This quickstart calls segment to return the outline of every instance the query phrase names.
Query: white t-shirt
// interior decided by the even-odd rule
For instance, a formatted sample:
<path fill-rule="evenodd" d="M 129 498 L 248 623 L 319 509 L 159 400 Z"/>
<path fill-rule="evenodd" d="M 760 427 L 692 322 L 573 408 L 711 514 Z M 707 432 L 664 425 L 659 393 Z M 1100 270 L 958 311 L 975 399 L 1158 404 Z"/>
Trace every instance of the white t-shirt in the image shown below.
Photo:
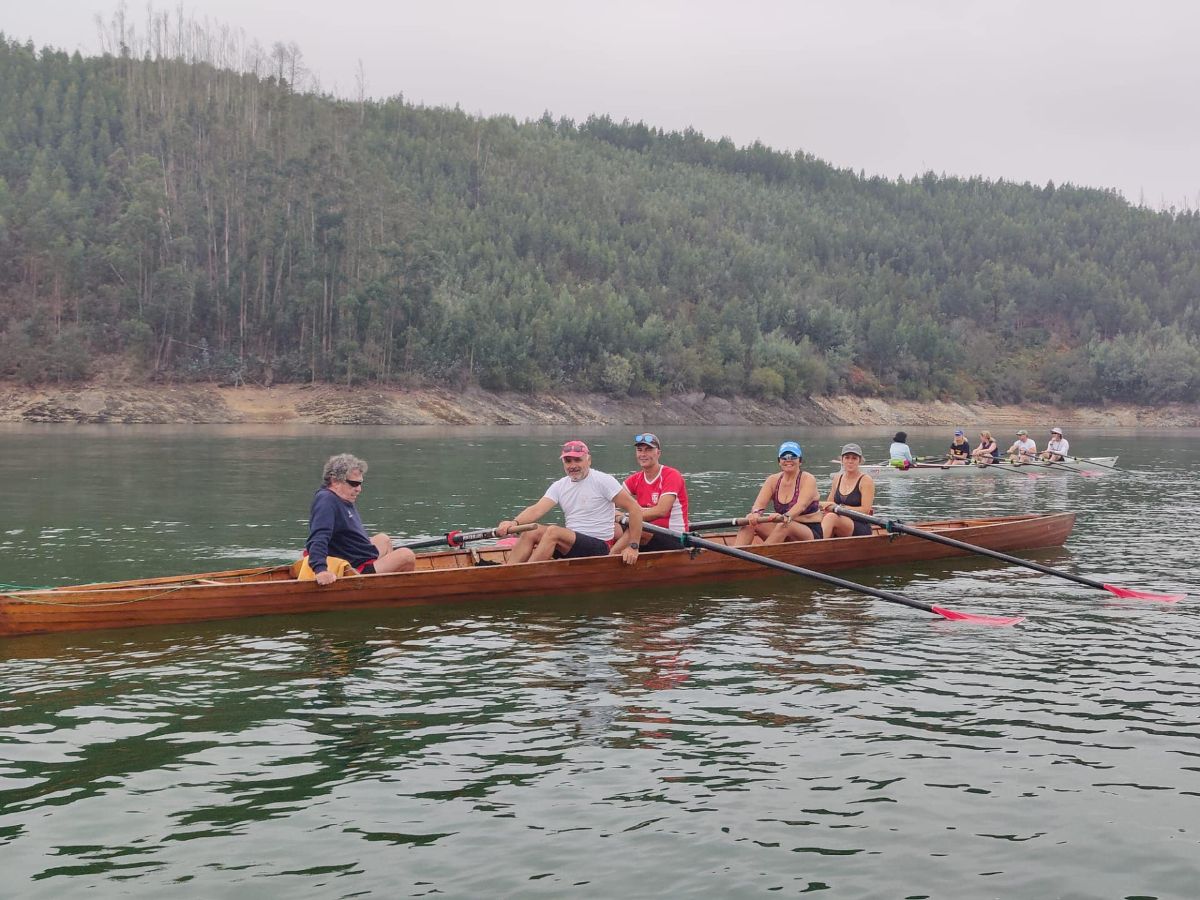
<path fill-rule="evenodd" d="M 915 463 L 910 447 L 906 443 L 894 442 L 890 445 L 889 452 L 889 458 L 892 460 L 903 460 L 911 463 Z"/>
<path fill-rule="evenodd" d="M 1063 438 L 1049 440 L 1047 447 L 1047 452 L 1058 455 L 1065 456 L 1069 453 L 1069 443 L 1067 439 Z"/>
<path fill-rule="evenodd" d="M 1018 439 L 1013 445 L 1017 453 L 1027 454 L 1031 455 L 1037 453 L 1036 444 L 1033 440 L 1027 437 L 1023 439 Z"/>
<path fill-rule="evenodd" d="M 591 468 L 586 478 L 576 482 L 566 475 L 553 483 L 544 495 L 562 507 L 565 519 L 567 529 L 606 541 L 612 540 L 615 534 L 615 506 L 612 499 L 623 489 L 615 477 Z"/>

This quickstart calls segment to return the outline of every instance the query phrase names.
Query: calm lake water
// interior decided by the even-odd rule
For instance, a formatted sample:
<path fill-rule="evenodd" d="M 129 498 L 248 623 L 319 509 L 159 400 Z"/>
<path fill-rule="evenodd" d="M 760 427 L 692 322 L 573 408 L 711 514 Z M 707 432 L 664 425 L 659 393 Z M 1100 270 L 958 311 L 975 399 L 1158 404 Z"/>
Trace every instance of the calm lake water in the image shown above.
<path fill-rule="evenodd" d="M 1200 860 L 1200 580 L 1194 568 L 1200 553 L 1200 432 L 1070 432 L 1075 452 L 1121 456 L 1119 474 L 932 478 L 881 485 L 880 513 L 909 518 L 1075 509 L 1080 520 L 1065 550 L 1039 554 L 1042 562 L 1127 586 L 1189 592 L 1180 606 L 1135 603 L 1016 567 L 974 559 L 846 574 L 853 580 L 969 611 L 1028 614 L 1028 622 L 1009 630 L 960 625 L 790 577 L 708 587 L 498 602 L 433 609 L 254 619 L 175 627 L 0 640 L 0 892 L 23 897 L 731 896 L 828 891 L 840 897 L 1195 897 Z M 326 455 L 348 449 L 371 462 L 361 506 L 368 524 L 404 539 L 493 524 L 533 501 L 560 472 L 556 448 L 566 436 L 589 440 L 597 468 L 623 475 L 633 467 L 630 432 L 609 430 L 94 428 L 11 427 L 0 430 L 0 583 L 30 586 L 218 569 L 294 558 L 305 537 L 308 505 Z M 694 519 L 744 513 L 783 439 L 798 437 L 824 490 L 840 443 L 859 439 L 873 460 L 886 452 L 890 429 L 661 429 L 666 461 L 688 474 Z M 945 448 L 951 429 L 909 429 L 916 453 Z"/>

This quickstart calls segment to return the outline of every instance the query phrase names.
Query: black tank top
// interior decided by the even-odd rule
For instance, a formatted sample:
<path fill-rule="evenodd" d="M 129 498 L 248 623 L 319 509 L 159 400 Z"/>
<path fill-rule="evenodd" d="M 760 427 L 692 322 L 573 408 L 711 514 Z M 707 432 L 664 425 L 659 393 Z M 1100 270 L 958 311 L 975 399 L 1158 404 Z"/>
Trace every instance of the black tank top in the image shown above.
<path fill-rule="evenodd" d="M 840 473 L 834 495 L 835 502 L 839 505 L 854 506 L 862 506 L 862 497 L 860 488 L 863 475 L 860 475 L 852 491 L 848 494 L 842 494 L 840 486 L 842 477 Z"/>

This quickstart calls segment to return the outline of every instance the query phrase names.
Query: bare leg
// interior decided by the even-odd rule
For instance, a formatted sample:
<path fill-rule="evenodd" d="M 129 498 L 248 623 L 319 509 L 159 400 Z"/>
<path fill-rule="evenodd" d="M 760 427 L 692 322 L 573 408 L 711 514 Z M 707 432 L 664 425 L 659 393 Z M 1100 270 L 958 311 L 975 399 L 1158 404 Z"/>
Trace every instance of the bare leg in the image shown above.
<path fill-rule="evenodd" d="M 846 537 L 853 535 L 853 521 L 847 517 L 839 515 L 829 511 L 822 520 L 822 529 L 826 537 Z"/>
<path fill-rule="evenodd" d="M 376 573 L 388 573 L 412 571 L 415 567 L 415 555 L 412 550 L 405 548 L 393 548 L 391 537 L 383 532 L 372 536 L 371 541 L 380 553 L 374 564 Z"/>
<path fill-rule="evenodd" d="M 776 544 L 788 541 L 803 541 L 816 539 L 808 524 L 797 522 L 778 524 L 765 539 L 763 544 Z"/>
<path fill-rule="evenodd" d="M 547 530 L 547 526 L 540 526 L 534 530 L 522 533 L 517 542 L 509 553 L 506 564 L 522 563 L 529 560 L 535 547 Z"/>
<path fill-rule="evenodd" d="M 734 539 L 734 546 L 740 547 L 745 546 L 749 546 L 753 543 L 756 532 L 755 526 L 750 525 L 746 525 L 741 527 Z"/>
<path fill-rule="evenodd" d="M 552 525 L 546 527 L 544 536 L 538 543 L 530 558 L 530 561 L 545 561 L 551 559 L 556 549 L 563 553 L 569 552 L 575 541 L 575 533 L 562 526 Z"/>

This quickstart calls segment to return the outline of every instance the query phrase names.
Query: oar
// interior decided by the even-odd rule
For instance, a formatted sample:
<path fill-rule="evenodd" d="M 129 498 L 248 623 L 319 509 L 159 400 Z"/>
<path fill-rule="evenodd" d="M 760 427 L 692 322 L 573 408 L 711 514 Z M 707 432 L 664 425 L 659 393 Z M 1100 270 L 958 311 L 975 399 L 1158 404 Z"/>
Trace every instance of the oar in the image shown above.
<path fill-rule="evenodd" d="M 1079 474 L 1084 477 L 1099 477 L 1100 472 L 1088 471 L 1071 465 L 1061 460 L 1045 461 L 1046 468 L 1058 468 Z"/>
<path fill-rule="evenodd" d="M 432 547 L 448 546 L 454 548 L 460 548 L 467 542 L 489 539 L 499 537 L 495 528 L 469 531 L 452 531 L 440 537 L 396 545 L 396 549 L 416 549 Z M 537 523 L 530 523 L 523 525 L 519 525 L 509 529 L 509 534 L 515 534 L 531 530 L 537 527 Z"/>
<path fill-rule="evenodd" d="M 710 520 L 690 523 L 689 531 L 709 530 L 726 527 L 742 527 L 750 523 L 745 516 L 740 518 Z M 773 513 L 773 514 L 760 516 L 760 523 L 778 522 L 782 517 Z"/>
<path fill-rule="evenodd" d="M 1158 594 L 1118 587 L 1024 559 L 931 532 L 911 527 L 899 522 L 883 519 L 840 506 L 835 506 L 834 511 L 855 520 L 883 527 L 891 533 L 898 532 L 926 539 L 934 542 L 990 557 L 1013 564 L 1023 566 L 1042 573 L 1067 579 L 1086 586 L 1105 590 L 1119 597 L 1167 603 L 1175 603 L 1185 598 L 1185 594 Z"/>
<path fill-rule="evenodd" d="M 1021 476 L 1035 479 L 1044 477 L 1044 474 L 1021 471 L 1021 467 L 1028 464 L 1018 464 L 1001 461 L 997 461 L 993 463 L 979 465 L 980 468 L 1001 471 Z"/>
<path fill-rule="evenodd" d="M 988 616 L 955 611 L 933 604 L 928 604 L 900 595 L 862 585 L 833 576 L 793 565 L 741 549 L 703 539 L 689 533 L 683 534 L 648 523 L 643 523 L 642 529 L 678 540 L 681 547 L 693 546 L 823 582 L 838 587 L 858 592 L 881 600 L 922 610 L 948 619 L 997 626 L 1011 626 L 1023 621 L 1024 616 Z"/>
<path fill-rule="evenodd" d="M 1106 464 L 1100 463 L 1090 458 L 1083 458 L 1075 456 L 1068 456 L 1067 459 L 1082 463 L 1099 468 L 1108 469 L 1114 471 L 1118 471 L 1118 467 L 1114 465 L 1111 466 Z"/>

